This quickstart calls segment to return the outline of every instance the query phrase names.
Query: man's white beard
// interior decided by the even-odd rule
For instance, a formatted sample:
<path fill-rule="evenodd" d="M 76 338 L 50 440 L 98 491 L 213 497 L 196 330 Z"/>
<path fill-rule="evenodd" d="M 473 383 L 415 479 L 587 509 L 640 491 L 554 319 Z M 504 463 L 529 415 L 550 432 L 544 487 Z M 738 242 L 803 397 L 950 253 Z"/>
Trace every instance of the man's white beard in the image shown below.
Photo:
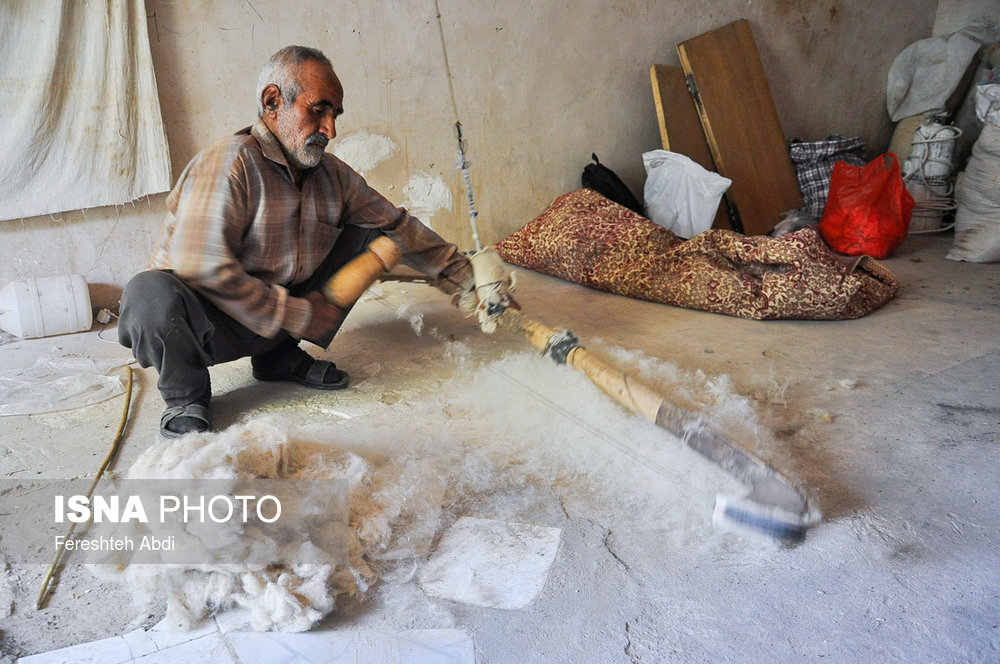
<path fill-rule="evenodd" d="M 286 126 L 292 118 L 288 115 L 280 112 L 277 123 L 278 137 L 292 166 L 300 170 L 312 168 L 319 164 L 323 156 L 328 141 L 325 136 L 317 132 L 311 135 L 296 149 L 290 149 L 285 139 L 293 134 L 293 129 Z"/>
<path fill-rule="evenodd" d="M 311 168 L 317 166 L 321 160 L 325 150 L 325 146 L 307 143 L 293 155 L 293 160 L 297 162 L 296 166 L 301 169 Z"/>

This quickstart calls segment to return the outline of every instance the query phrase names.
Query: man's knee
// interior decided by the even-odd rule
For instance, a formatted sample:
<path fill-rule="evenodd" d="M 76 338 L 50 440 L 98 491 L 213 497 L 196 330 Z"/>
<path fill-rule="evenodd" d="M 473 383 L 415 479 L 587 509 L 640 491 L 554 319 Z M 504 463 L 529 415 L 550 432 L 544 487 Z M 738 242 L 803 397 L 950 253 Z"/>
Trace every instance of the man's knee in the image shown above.
<path fill-rule="evenodd" d="M 161 327 L 174 316 L 176 305 L 182 298 L 177 277 L 170 273 L 158 270 L 149 270 L 136 274 L 125 286 L 121 300 L 119 324 L 119 338 L 122 344 L 131 347 L 131 342 L 140 330 Z"/>

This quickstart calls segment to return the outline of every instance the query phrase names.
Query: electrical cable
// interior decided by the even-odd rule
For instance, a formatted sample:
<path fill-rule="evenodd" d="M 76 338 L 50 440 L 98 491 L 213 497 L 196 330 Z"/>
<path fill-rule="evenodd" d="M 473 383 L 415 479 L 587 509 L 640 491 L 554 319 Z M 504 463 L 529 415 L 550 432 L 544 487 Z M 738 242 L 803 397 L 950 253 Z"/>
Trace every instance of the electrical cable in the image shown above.
<path fill-rule="evenodd" d="M 104 343 L 119 344 L 117 339 L 113 340 L 104 338 L 102 335 L 108 328 L 111 318 L 119 319 L 119 316 L 107 309 L 101 309 L 98 315 L 98 323 L 102 324 L 102 328 L 97 332 L 97 338 Z M 105 313 L 107 316 L 107 320 L 102 321 L 101 318 Z"/>

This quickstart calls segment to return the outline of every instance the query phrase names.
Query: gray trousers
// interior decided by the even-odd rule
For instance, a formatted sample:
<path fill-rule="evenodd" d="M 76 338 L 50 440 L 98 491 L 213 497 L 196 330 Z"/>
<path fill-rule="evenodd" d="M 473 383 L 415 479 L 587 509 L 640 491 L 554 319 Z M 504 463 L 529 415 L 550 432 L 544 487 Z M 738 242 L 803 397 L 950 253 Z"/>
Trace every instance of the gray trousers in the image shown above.
<path fill-rule="evenodd" d="M 266 338 L 253 332 L 222 311 L 199 292 L 169 270 L 147 270 L 136 275 L 128 282 L 122 294 L 118 332 L 119 343 L 131 349 L 141 367 L 155 367 L 159 374 L 157 386 L 168 408 L 196 403 L 207 406 L 212 395 L 208 367 L 244 357 L 278 356 L 296 348 L 300 341 L 282 330 L 273 338 Z M 379 235 L 380 231 L 346 226 L 326 259 L 308 280 L 288 288 L 290 294 L 299 297 L 322 288 L 328 279 L 347 262 L 364 251 L 369 242 Z M 328 334 L 332 338 L 339 326 Z"/>

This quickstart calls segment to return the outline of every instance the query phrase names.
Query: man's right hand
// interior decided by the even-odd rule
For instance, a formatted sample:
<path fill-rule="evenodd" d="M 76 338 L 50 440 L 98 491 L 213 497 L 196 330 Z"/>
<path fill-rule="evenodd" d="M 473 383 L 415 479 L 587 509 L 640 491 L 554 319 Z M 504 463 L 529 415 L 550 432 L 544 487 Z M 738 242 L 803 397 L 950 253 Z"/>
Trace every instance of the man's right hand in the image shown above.
<path fill-rule="evenodd" d="M 345 311 L 334 305 L 327 302 L 322 293 L 315 291 L 306 294 L 304 299 L 310 302 L 312 310 L 312 316 L 309 322 L 301 334 L 301 338 L 309 341 L 325 349 L 332 341 L 346 315 Z"/>

